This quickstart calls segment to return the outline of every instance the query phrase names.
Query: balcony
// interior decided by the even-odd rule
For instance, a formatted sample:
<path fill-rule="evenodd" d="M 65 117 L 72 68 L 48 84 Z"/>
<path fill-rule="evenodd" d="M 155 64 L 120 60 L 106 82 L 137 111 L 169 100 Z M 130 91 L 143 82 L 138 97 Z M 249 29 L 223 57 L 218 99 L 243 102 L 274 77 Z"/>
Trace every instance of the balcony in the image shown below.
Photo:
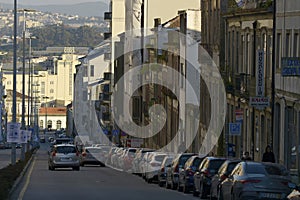
<path fill-rule="evenodd" d="M 104 20 L 109 21 L 113 20 L 112 19 L 112 12 L 104 12 Z"/>
<path fill-rule="evenodd" d="M 104 56 L 104 61 L 110 61 L 111 59 L 111 53 L 105 53 Z"/>
<path fill-rule="evenodd" d="M 103 113 L 102 115 L 102 119 L 105 123 L 106 122 L 110 121 L 110 114 L 108 113 Z"/>
<path fill-rule="evenodd" d="M 106 40 L 110 38 L 111 38 L 112 34 L 111 32 L 105 32 L 104 35 L 104 40 Z"/>
<path fill-rule="evenodd" d="M 251 81 L 250 79 L 250 75 L 244 73 L 240 73 L 235 75 L 234 86 L 235 94 L 240 96 L 241 97 L 248 98 L 250 93 L 250 85 Z"/>
<path fill-rule="evenodd" d="M 104 80 L 109 81 L 110 81 L 112 77 L 112 73 L 110 72 L 105 72 L 104 75 Z"/>
<path fill-rule="evenodd" d="M 99 95 L 100 102 L 101 100 L 103 104 L 105 102 L 110 103 L 111 97 L 110 99 L 111 96 L 109 94 L 101 93 Z"/>

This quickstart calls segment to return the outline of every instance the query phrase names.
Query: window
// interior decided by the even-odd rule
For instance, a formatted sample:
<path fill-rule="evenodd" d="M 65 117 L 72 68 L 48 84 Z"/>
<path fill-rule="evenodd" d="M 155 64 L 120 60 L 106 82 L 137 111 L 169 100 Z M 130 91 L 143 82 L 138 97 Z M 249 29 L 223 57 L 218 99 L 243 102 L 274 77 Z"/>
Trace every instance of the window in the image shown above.
<path fill-rule="evenodd" d="M 47 122 L 47 127 L 51 129 L 52 127 L 52 122 L 53 121 L 49 120 Z"/>
<path fill-rule="evenodd" d="M 54 93 L 54 89 L 50 89 L 50 93 Z"/>
<path fill-rule="evenodd" d="M 41 94 L 45 94 L 45 82 L 41 82 Z"/>
<path fill-rule="evenodd" d="M 93 77 L 94 77 L 94 65 L 91 65 L 90 68 L 90 76 Z"/>
<path fill-rule="evenodd" d="M 299 55 L 299 46 L 298 42 L 299 44 L 298 33 L 295 33 L 294 36 L 294 40 L 293 45 L 294 43 L 293 50 L 293 55 L 294 57 L 298 57 Z"/>
<path fill-rule="evenodd" d="M 61 129 L 61 124 L 62 124 L 61 120 L 57 120 L 56 125 L 56 129 Z"/>
<path fill-rule="evenodd" d="M 281 34 L 279 32 L 277 35 L 276 55 L 276 67 L 277 69 L 280 68 L 281 64 L 280 66 L 281 59 L 280 59 L 282 55 L 281 54 L 281 47 L 282 45 L 281 40 L 282 42 L 281 38 Z"/>
<path fill-rule="evenodd" d="M 50 81 L 50 85 L 53 85 L 54 83 L 54 81 Z"/>
<path fill-rule="evenodd" d="M 39 124 L 40 128 L 44 128 L 44 124 L 43 120 L 40 120 L 40 126 Z"/>
<path fill-rule="evenodd" d="M 290 56 L 290 33 L 287 33 L 286 36 L 286 45 L 285 52 L 285 56 L 288 57 Z"/>
<path fill-rule="evenodd" d="M 7 81 L 7 85 L 11 85 L 11 81 Z"/>

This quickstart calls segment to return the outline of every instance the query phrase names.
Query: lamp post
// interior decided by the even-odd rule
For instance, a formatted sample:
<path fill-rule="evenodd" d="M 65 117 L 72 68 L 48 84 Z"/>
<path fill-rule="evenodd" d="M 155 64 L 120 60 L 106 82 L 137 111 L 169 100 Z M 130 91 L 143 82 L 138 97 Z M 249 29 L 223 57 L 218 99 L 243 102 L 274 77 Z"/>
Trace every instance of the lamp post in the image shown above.
<path fill-rule="evenodd" d="M 45 125 L 44 134 L 46 134 L 47 128 L 48 130 L 47 117 L 47 99 L 49 99 L 49 97 L 48 96 L 44 96 L 43 99 L 45 99 L 46 103 L 45 104 Z"/>
<path fill-rule="evenodd" d="M 29 35 L 29 55 L 28 59 L 29 69 L 28 88 L 28 117 L 27 124 L 29 128 L 31 124 L 32 126 L 32 118 L 31 120 L 32 109 L 29 109 L 33 106 L 32 103 L 32 91 L 31 93 L 32 89 L 31 86 L 32 76 L 33 72 L 32 74 L 31 63 L 31 40 L 34 39 L 38 39 L 38 37 Z"/>
<path fill-rule="evenodd" d="M 16 84 L 17 58 L 17 0 L 14 0 L 14 31 L 13 50 L 13 94 L 12 113 L 12 122 L 15 123 L 16 123 Z M 11 164 L 14 165 L 16 164 L 16 143 L 14 142 L 12 143 L 11 156 Z"/>
<path fill-rule="evenodd" d="M 18 10 L 23 12 L 23 33 L 22 31 L 23 38 L 22 36 L 23 42 L 23 58 L 22 63 L 23 61 L 22 80 L 22 110 L 21 125 L 21 129 L 25 130 L 25 110 L 26 112 L 25 105 L 25 50 L 26 26 L 26 19 L 25 21 L 26 15 L 25 17 L 26 12 L 33 12 L 36 10 L 26 9 L 20 9 L 22 10 Z M 25 158 L 25 145 L 22 145 L 21 154 L 21 160 L 24 160 Z"/>

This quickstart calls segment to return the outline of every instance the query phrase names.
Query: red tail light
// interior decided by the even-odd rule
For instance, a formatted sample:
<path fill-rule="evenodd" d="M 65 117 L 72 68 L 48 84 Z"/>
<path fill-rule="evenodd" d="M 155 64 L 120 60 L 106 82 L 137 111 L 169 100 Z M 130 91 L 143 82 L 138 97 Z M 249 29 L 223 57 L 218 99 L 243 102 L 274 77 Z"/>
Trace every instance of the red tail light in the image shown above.
<path fill-rule="evenodd" d="M 164 166 L 162 169 L 161 167 L 161 172 L 164 172 L 165 170 Z"/>
<path fill-rule="evenodd" d="M 53 157 L 56 156 L 56 152 L 52 152 L 52 155 Z"/>
<path fill-rule="evenodd" d="M 220 178 L 221 181 L 225 180 L 227 177 L 224 173 Z"/>
<path fill-rule="evenodd" d="M 85 157 L 87 155 L 86 152 L 83 152 L 82 155 L 83 156 Z"/>
<path fill-rule="evenodd" d="M 174 169 L 174 172 L 179 172 L 179 165 L 177 164 Z"/>
<path fill-rule="evenodd" d="M 194 172 L 190 169 L 188 169 L 188 174 L 189 176 L 193 176 L 194 174 Z"/>
<path fill-rule="evenodd" d="M 210 175 L 209 170 L 208 171 L 207 169 L 203 171 L 203 173 L 205 176 L 209 176 Z"/>
<path fill-rule="evenodd" d="M 242 184 L 253 183 L 258 183 L 262 181 L 260 180 L 242 180 L 240 181 Z"/>

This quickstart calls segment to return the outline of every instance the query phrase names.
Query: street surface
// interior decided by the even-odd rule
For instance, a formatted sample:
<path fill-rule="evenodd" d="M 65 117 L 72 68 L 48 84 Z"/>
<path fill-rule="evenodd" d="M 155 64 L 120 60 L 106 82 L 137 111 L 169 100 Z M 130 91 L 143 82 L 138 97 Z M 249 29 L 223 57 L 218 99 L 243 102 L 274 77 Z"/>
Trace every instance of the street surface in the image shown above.
<path fill-rule="evenodd" d="M 53 171 L 48 170 L 47 160 L 48 156 L 47 151 L 49 147 L 47 143 L 41 145 L 41 147 L 36 154 L 23 179 L 18 187 L 13 194 L 12 199 L 35 200 L 54 200 L 97 199 L 101 199 L 118 200 L 122 199 L 127 200 L 154 200 L 171 200 L 184 200 L 199 199 L 192 196 L 192 194 L 185 194 L 159 187 L 157 184 L 149 184 L 139 177 L 128 173 L 122 172 L 106 167 L 91 166 L 81 167 L 80 171 L 73 171 L 70 169 L 57 169 Z"/>

